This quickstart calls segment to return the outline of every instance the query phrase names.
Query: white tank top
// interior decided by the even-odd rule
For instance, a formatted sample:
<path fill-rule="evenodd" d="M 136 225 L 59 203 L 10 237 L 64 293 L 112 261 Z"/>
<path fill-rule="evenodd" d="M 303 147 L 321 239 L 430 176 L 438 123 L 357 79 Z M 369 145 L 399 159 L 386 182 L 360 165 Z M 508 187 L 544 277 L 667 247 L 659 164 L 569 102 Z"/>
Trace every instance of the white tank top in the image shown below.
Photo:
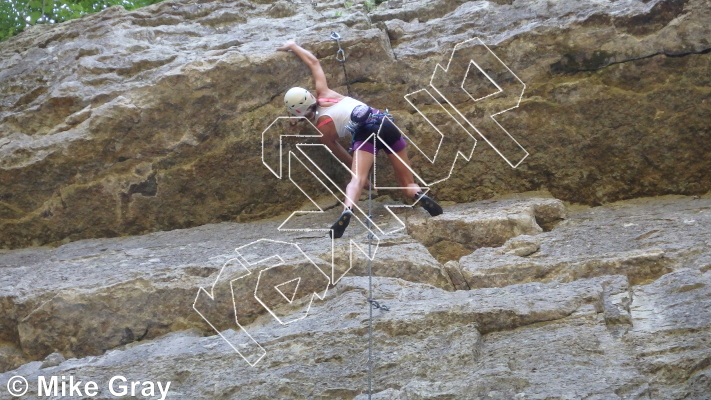
<path fill-rule="evenodd" d="M 334 105 L 327 107 L 323 107 L 319 106 L 317 109 L 319 117 L 324 116 L 329 116 L 334 122 L 339 137 L 343 137 L 350 132 L 346 130 L 346 126 L 350 121 L 350 116 L 353 109 L 359 105 L 366 105 L 362 102 L 350 97 L 345 97 Z"/>

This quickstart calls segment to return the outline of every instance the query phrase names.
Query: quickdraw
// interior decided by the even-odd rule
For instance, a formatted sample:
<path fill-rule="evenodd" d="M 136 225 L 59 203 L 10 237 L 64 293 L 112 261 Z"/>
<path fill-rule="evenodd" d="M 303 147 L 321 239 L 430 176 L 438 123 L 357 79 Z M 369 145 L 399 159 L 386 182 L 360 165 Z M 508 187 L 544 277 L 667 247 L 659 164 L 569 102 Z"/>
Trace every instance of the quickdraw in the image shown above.
<path fill-rule="evenodd" d="M 348 76 L 346 68 L 346 56 L 340 42 L 342 39 L 341 35 L 334 31 L 330 34 L 329 38 L 332 40 L 335 40 L 338 46 L 338 49 L 336 53 L 336 59 L 341 65 L 343 70 L 347 91 L 349 96 L 351 96 L 351 92 L 350 87 Z"/>
<path fill-rule="evenodd" d="M 385 311 L 389 311 L 390 309 L 389 307 L 383 304 L 382 306 L 378 301 L 372 299 L 368 299 L 369 304 L 370 303 L 373 308 L 377 309 L 381 309 Z"/>
<path fill-rule="evenodd" d="M 336 32 L 332 32 L 330 36 L 330 39 L 337 41 L 338 49 L 336 53 L 336 60 L 342 63 L 346 62 L 345 53 L 340 44 L 341 36 Z"/>

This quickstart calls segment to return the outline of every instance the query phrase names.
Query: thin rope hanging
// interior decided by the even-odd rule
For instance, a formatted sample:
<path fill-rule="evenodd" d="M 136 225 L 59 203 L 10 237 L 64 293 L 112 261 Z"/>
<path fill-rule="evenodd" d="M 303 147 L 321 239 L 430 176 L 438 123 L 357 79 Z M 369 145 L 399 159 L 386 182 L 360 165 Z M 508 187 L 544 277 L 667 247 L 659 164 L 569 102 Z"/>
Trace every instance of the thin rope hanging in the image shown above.
<path fill-rule="evenodd" d="M 372 395 L 372 382 L 373 366 L 372 360 L 373 338 L 373 331 L 372 327 L 373 323 L 373 305 L 378 304 L 378 308 L 380 306 L 372 297 L 372 241 L 373 235 L 371 230 L 372 208 L 372 187 L 375 181 L 375 164 L 377 161 L 374 157 L 373 168 L 373 178 L 369 186 L 368 213 L 368 267 L 367 265 L 369 279 L 368 284 L 369 321 L 368 372 L 368 399 L 370 400 Z M 375 139 L 377 142 L 377 137 Z"/>
<path fill-rule="evenodd" d="M 371 224 L 373 216 L 372 207 L 372 203 L 373 199 L 372 194 L 373 187 L 376 179 L 376 168 L 377 158 L 375 156 L 372 171 L 372 179 L 368 191 L 368 220 L 367 224 L 368 228 L 368 292 L 369 314 L 368 343 L 369 341 L 368 352 L 368 400 L 372 398 L 373 357 L 373 309 L 376 308 L 389 312 L 390 308 L 373 299 L 372 292 L 372 261 L 373 257 L 372 248 L 372 241 L 374 237 Z M 378 140 L 376 135 L 374 141 Z"/>
<path fill-rule="evenodd" d="M 373 357 L 373 309 L 376 308 L 389 312 L 390 308 L 373 299 L 372 292 L 372 262 L 373 256 L 372 247 L 372 243 L 374 236 L 372 232 L 372 199 L 373 182 L 375 182 L 375 164 L 378 160 L 374 159 L 373 170 L 373 178 L 368 190 L 368 219 L 367 223 L 368 231 L 368 295 L 369 315 L 368 338 L 368 399 L 372 398 Z M 330 36 L 330 40 L 335 40 L 338 46 L 336 54 L 336 59 L 341 65 L 343 69 L 348 95 L 351 95 L 349 80 L 345 66 L 346 60 L 346 55 L 340 43 L 342 37 L 336 32 L 332 32 Z M 390 116 L 386 108 L 385 113 L 376 116 Z M 378 140 L 376 135 L 374 141 Z"/>

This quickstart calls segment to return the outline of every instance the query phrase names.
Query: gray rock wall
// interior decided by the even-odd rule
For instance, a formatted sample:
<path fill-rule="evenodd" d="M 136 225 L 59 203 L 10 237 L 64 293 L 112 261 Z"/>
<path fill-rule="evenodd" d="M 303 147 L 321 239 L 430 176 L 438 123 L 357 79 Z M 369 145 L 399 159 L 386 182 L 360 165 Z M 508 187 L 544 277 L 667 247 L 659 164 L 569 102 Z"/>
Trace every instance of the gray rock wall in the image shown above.
<path fill-rule="evenodd" d="M 511 168 L 481 139 L 470 162 L 460 161 L 452 178 L 432 187 L 439 199 L 465 203 L 515 191 L 546 190 L 569 202 L 596 204 L 648 195 L 705 193 L 710 189 L 709 92 L 710 8 L 705 0 L 626 0 L 595 2 L 532 1 L 402 1 L 399 6 L 384 4 L 369 12 L 357 1 L 348 9 L 343 2 L 241 1 L 169 1 L 130 13 L 114 7 L 101 13 L 54 26 L 36 26 L 0 46 L 0 246 L 13 248 L 188 227 L 219 221 L 248 221 L 295 209 L 292 199 L 304 200 L 294 185 L 277 181 L 261 163 L 260 134 L 282 110 L 281 95 L 293 85 L 311 86 L 308 70 L 292 55 L 273 51 L 286 39 L 295 38 L 319 57 L 334 87 L 379 107 L 388 107 L 404 130 L 415 135 L 424 124 L 402 96 L 425 87 L 436 64 L 447 61 L 457 43 L 479 36 L 528 85 L 520 107 L 501 116 L 500 121 L 531 155 L 515 170 Z M 436 176 L 442 168 L 411 152 L 414 165 L 423 176 Z M 338 30 L 348 58 L 344 69 L 335 59 L 336 44 L 327 35 Z M 346 175 L 336 173 L 336 179 L 345 185 Z"/>
<path fill-rule="evenodd" d="M 602 207 L 567 209 L 556 199 L 523 197 L 447 206 L 443 216 L 422 221 L 423 209 L 404 211 L 408 230 L 382 240 L 373 267 L 373 298 L 390 309 L 373 311 L 373 399 L 551 399 L 706 400 L 711 392 L 711 230 L 711 198 L 669 196 L 622 202 Z M 361 264 L 328 290 L 324 299 L 308 303 L 309 297 L 297 296 L 296 305 L 276 310 L 308 314 L 303 320 L 281 325 L 249 296 L 236 298 L 241 324 L 267 352 L 252 368 L 192 309 L 199 288 L 240 275 L 221 266 L 235 254 L 234 248 L 263 237 L 304 243 L 303 250 L 322 268 L 328 266 L 328 242 L 307 231 L 283 238 L 276 228 L 282 221 L 242 223 L 225 223 L 126 238 L 80 240 L 57 248 L 11 250 L 0 253 L 0 369 L 0 398 L 6 398 L 5 383 L 18 374 L 36 383 L 38 376 L 68 376 L 100 383 L 100 398 L 109 398 L 108 381 L 118 374 L 133 380 L 171 382 L 169 398 L 212 399 L 365 399 L 368 386 L 368 280 Z M 227 339 L 239 338 L 231 297 L 217 292 L 213 308 L 201 308 Z M 424 237 L 436 256 L 444 254 L 436 243 L 448 227 L 454 241 L 463 230 L 475 240 L 458 243 L 467 255 L 440 264 L 417 237 Z M 253 293 L 254 282 L 234 281 L 235 293 Z M 338 213 L 334 210 L 311 218 L 324 224 Z M 347 230 L 345 238 L 358 240 L 363 231 Z M 439 224 L 442 218 L 458 217 L 462 224 Z M 343 254 L 350 244 L 339 240 L 335 254 Z M 482 244 L 482 231 L 483 226 L 495 241 Z M 33 382 L 26 398 L 40 398 Z M 534 221 L 556 221 L 544 229 Z M 303 288 L 315 277 L 304 275 Z"/>

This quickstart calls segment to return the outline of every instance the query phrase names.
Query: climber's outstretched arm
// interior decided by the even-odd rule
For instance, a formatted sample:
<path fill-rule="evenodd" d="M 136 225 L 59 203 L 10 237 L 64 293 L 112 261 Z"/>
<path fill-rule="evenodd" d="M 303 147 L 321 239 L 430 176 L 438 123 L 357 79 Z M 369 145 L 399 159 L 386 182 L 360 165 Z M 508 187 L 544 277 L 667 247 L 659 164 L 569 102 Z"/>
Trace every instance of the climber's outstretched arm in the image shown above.
<path fill-rule="evenodd" d="M 308 66 L 311 72 L 315 84 L 315 88 L 319 97 L 324 96 L 328 96 L 329 92 L 331 91 L 328 86 L 325 74 L 318 59 L 310 52 L 297 44 L 293 40 L 289 40 L 276 50 L 283 51 L 292 51 L 300 58 L 302 62 Z"/>

